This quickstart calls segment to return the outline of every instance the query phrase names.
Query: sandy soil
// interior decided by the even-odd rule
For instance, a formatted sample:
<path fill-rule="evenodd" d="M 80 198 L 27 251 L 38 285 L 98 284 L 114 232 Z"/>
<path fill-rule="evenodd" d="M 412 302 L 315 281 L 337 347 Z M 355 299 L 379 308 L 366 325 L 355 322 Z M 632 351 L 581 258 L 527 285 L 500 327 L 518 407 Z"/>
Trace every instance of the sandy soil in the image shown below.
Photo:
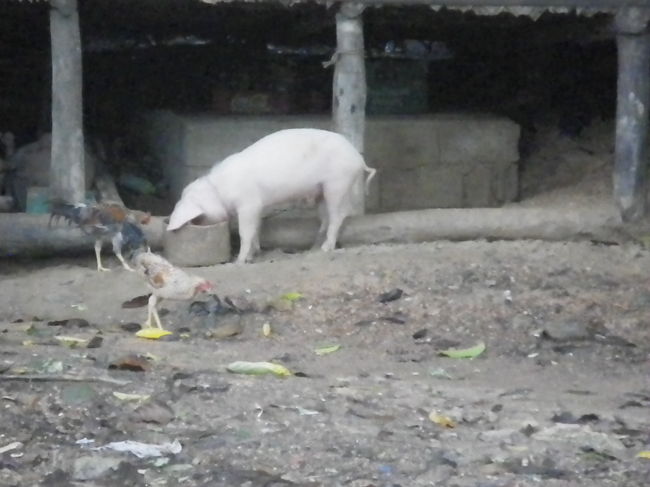
<path fill-rule="evenodd" d="M 148 292 L 139 277 L 121 269 L 107 252 L 113 272 L 96 273 L 93 257 L 3 262 L 0 271 L 0 485 L 337 486 L 642 486 L 650 476 L 650 461 L 636 456 L 650 449 L 650 289 L 647 276 L 650 252 L 638 245 L 598 245 L 586 242 L 474 242 L 362 247 L 295 254 L 269 250 L 256 263 L 194 269 L 216 282 L 219 297 L 230 297 L 239 310 L 197 316 L 186 303 L 162 302 L 164 325 L 175 334 L 158 341 L 139 339 L 124 324 L 143 322 L 147 308 L 122 308 L 122 303 Z M 540 199 L 563 188 L 576 197 L 603 197 L 607 192 L 608 148 L 589 154 L 574 148 L 603 140 L 561 141 L 590 159 L 534 176 L 524 176 L 524 190 Z M 229 374 L 225 366 L 237 360 L 278 362 L 297 374 L 286 378 Z M 158 445 L 179 441 L 172 452 L 146 458 L 100 446 L 128 440 Z M 440 356 L 446 348 L 471 346 L 484 341 L 487 350 L 472 360 Z M 70 347 L 56 337 L 95 338 L 95 348 Z M 291 305 L 277 298 L 289 291 L 304 295 Z M 399 288 L 399 298 L 382 304 L 380 296 Z M 314 350 L 325 345 L 341 345 L 331 354 L 319 355 Z M 261 333 L 267 322 L 273 332 L 269 338 Z M 117 397 L 114 393 L 138 394 L 145 397 Z"/>

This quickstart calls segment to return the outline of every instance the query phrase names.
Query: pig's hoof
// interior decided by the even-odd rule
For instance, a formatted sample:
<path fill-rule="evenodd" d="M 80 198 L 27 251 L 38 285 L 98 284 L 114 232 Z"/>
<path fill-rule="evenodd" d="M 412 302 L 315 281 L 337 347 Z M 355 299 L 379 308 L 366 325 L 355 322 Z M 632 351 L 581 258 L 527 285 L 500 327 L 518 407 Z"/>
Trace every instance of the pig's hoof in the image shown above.
<path fill-rule="evenodd" d="M 325 252 L 329 252 L 335 249 L 335 244 L 332 244 L 328 242 L 326 242 L 321 246 L 321 250 Z"/>

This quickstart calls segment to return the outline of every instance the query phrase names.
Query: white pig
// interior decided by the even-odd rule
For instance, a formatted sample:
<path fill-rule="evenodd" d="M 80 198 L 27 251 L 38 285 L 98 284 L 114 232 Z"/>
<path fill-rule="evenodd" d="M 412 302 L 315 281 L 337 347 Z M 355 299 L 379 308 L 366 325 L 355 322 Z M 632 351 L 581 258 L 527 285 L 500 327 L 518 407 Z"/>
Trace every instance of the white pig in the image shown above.
<path fill-rule="evenodd" d="M 321 222 L 317 240 L 327 233 L 321 247 L 325 252 L 334 249 L 340 228 L 344 220 L 352 211 L 351 195 L 365 173 L 369 173 L 365 182 L 366 188 L 376 171 L 366 165 L 361 155 L 344 136 L 330 131 L 303 128 L 282 130 L 266 136 L 240 152 L 233 154 L 214 166 L 208 173 L 186 186 L 169 219 L 167 230 L 172 231 L 197 218 L 206 224 L 222 222 L 237 214 L 239 224 L 240 248 L 237 263 L 244 263 L 259 249 L 259 228 L 263 210 L 268 206 L 294 199 L 305 198 L 319 201 L 319 214 Z"/>

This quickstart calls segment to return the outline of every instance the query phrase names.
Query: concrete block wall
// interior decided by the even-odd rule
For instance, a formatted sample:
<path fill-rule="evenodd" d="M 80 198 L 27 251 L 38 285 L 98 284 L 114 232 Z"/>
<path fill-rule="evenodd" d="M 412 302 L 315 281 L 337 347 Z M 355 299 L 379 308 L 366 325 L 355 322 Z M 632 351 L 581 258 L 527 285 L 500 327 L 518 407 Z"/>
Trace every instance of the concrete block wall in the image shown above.
<path fill-rule="evenodd" d="M 518 193 L 518 152 L 519 128 L 513 121 L 499 117 L 469 114 L 437 114 L 424 116 L 385 116 L 369 117 L 366 126 L 365 158 L 369 166 L 377 168 L 378 172 L 366 201 L 367 212 L 377 212 L 440 207 L 484 207 L 497 206 L 515 199 Z M 235 116 L 181 115 L 166 111 L 155 111 L 146 116 L 145 131 L 149 146 L 162 163 L 164 172 L 169 181 L 172 197 L 177 199 L 185 185 L 206 172 L 214 163 L 244 148 L 268 134 L 284 128 L 310 127 L 332 129 L 330 117 L 298 116 Z"/>

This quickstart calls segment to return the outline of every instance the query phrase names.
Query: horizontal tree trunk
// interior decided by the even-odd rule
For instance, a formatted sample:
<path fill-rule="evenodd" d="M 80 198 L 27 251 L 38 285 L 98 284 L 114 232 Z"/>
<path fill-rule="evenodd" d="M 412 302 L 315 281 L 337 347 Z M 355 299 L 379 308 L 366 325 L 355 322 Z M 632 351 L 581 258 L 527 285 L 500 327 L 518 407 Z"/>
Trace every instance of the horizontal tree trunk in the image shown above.
<path fill-rule="evenodd" d="M 94 238 L 83 233 L 79 228 L 74 225 L 69 226 L 62 220 L 48 228 L 49 215 L 13 213 L 0 213 L 0 258 L 19 256 L 54 256 L 60 254 L 93 253 Z M 151 247 L 157 249 L 162 247 L 162 217 L 152 217 L 150 223 L 142 227 Z"/>
<path fill-rule="evenodd" d="M 561 240 L 591 240 L 621 242 L 629 240 L 629 228 L 624 227 L 615 204 L 571 209 L 518 207 L 465 209 L 434 209 L 355 216 L 346 221 L 338 241 L 343 247 L 367 244 L 392 243 L 414 243 L 441 240 L 465 240 L 484 239 L 507 240 L 524 239 Z M 61 223 L 48 230 L 47 215 L 0 214 L 0 257 L 23 255 L 55 255 L 59 253 L 92 252 L 93 240 L 78 229 Z M 278 217 L 266 219 L 262 224 L 261 243 L 263 248 L 304 249 L 311 247 L 318 229 L 318 221 L 314 218 L 295 218 Z M 152 217 L 151 222 L 143 228 L 153 249 L 159 249 L 162 245 L 163 217 Z M 644 231 L 638 224 L 633 227 L 638 232 Z"/>
<path fill-rule="evenodd" d="M 622 225 L 621 219 L 614 205 L 568 210 L 564 208 L 533 208 L 516 206 L 500 208 L 452 209 L 431 209 L 356 216 L 349 218 L 344 225 L 338 240 L 339 244 L 344 247 L 354 245 L 388 243 L 412 243 L 441 240 L 506 239 L 537 239 L 550 240 L 587 239 L 620 241 Z M 302 249 L 311 247 L 318 229 L 318 223 L 315 219 L 297 218 L 271 218 L 263 222 L 261 236 L 262 248 L 287 248 Z"/>

